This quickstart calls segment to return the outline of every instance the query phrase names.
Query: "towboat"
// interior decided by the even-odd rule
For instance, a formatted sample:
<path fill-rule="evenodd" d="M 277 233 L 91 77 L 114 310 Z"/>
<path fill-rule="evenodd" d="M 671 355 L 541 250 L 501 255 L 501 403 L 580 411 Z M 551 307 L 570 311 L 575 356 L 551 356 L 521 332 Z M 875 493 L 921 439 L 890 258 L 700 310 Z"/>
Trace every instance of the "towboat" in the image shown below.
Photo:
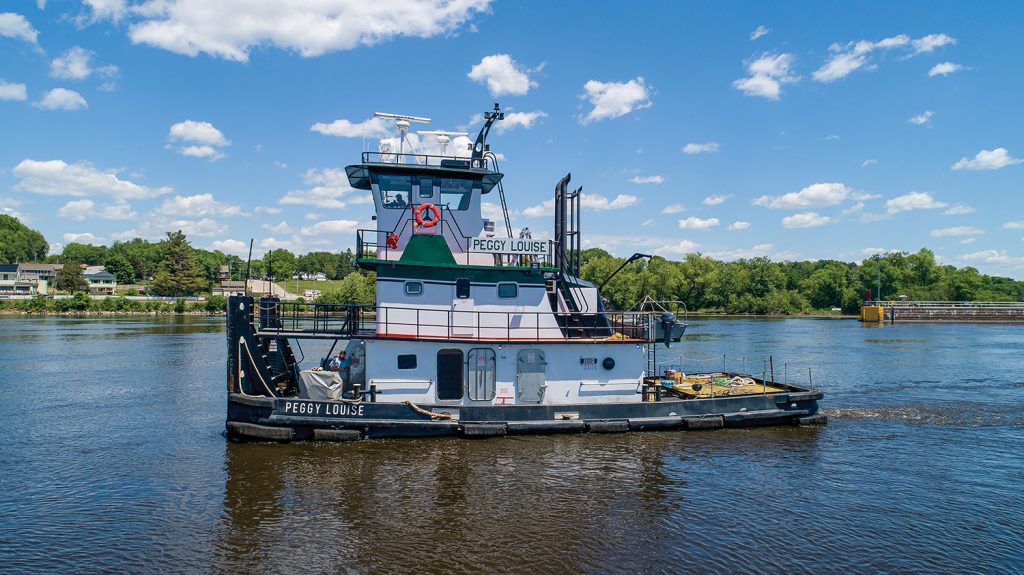
<path fill-rule="evenodd" d="M 678 340 L 685 323 L 661 305 L 623 312 L 606 309 L 597 286 L 580 278 L 580 188 L 570 190 L 568 173 L 556 183 L 553 240 L 540 240 L 512 234 L 497 156 L 486 143 L 490 128 L 505 116 L 495 104 L 474 140 L 448 154 L 445 147 L 453 133 L 436 132 L 442 153 L 433 155 L 404 150 L 409 123 L 427 119 L 380 113 L 395 120 L 401 136 L 397 152 L 383 141 L 378 152 L 363 152 L 360 163 L 345 168 L 351 186 L 373 196 L 375 228 L 357 230 L 355 257 L 359 267 L 376 273 L 376 300 L 373 306 L 315 303 L 232 295 L 227 302 L 227 436 L 234 440 L 297 440 L 348 441 L 368 438 L 443 436 L 478 437 L 530 434 L 705 429 L 761 425 L 824 425 L 826 417 L 817 410 L 821 391 L 727 372 L 684 377 L 677 371 L 659 369 L 658 351 Z M 503 235 L 481 214 L 484 196 L 496 193 L 506 217 Z M 301 350 L 302 340 L 318 340 L 331 350 L 310 368 Z"/>

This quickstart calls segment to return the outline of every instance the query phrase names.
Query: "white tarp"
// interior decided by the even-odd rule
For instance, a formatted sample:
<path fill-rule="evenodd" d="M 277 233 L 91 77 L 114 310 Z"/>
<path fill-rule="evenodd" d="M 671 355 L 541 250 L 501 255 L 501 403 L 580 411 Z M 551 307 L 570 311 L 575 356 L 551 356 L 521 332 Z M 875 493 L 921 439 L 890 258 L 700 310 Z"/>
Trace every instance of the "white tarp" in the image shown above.
<path fill-rule="evenodd" d="M 316 371 L 308 370 L 300 372 L 299 387 L 302 396 L 313 400 L 331 400 L 342 399 L 342 391 L 343 383 L 337 372 L 329 371 Z"/>

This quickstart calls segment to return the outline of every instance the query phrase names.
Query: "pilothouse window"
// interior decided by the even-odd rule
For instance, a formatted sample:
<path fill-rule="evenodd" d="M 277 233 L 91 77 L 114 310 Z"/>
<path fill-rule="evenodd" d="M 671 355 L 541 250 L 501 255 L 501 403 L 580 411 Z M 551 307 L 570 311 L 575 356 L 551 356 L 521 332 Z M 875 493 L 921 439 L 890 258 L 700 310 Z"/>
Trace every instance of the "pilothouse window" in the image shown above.
<path fill-rule="evenodd" d="M 412 180 L 411 176 L 403 175 L 393 175 L 381 174 L 377 176 L 378 185 L 380 190 L 382 203 L 385 208 L 402 209 L 406 208 L 411 198 L 412 188 Z"/>
<path fill-rule="evenodd" d="M 439 178 L 440 199 L 440 203 L 445 204 L 452 210 L 456 210 L 463 211 L 468 209 L 471 201 L 474 180 L 462 178 Z"/>

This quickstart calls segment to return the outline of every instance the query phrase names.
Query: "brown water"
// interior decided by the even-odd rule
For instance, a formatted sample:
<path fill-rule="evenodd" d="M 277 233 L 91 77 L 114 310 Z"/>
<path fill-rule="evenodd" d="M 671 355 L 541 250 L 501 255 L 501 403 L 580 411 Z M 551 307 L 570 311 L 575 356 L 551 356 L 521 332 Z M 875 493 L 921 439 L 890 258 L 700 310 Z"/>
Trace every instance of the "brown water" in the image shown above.
<path fill-rule="evenodd" d="M 832 421 L 827 429 L 775 428 L 684 433 L 516 437 L 473 441 L 455 439 L 370 441 L 351 444 L 230 444 L 223 439 L 225 342 L 220 321 L 201 319 L 0 319 L 0 572 L 83 572 L 520 573 L 716 572 L 751 573 L 843 572 L 1024 573 L 1024 330 L 1013 326 L 898 325 L 871 329 L 849 321 L 706 320 L 693 325 L 682 350 L 684 366 L 705 369 L 740 368 L 744 356 L 750 371 L 770 349 L 794 381 L 810 367 Z M 307 359 L 325 351 L 306 344 Z"/>

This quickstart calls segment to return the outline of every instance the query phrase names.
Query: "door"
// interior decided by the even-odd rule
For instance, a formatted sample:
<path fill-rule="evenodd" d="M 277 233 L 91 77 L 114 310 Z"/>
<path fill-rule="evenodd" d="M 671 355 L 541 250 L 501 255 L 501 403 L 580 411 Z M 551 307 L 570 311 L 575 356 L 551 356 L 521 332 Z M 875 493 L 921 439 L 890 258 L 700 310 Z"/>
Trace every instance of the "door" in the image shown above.
<path fill-rule="evenodd" d="M 516 399 L 517 403 L 541 403 L 546 389 L 545 379 L 546 363 L 544 352 L 538 349 L 525 349 L 518 352 L 517 360 Z"/>
<path fill-rule="evenodd" d="M 437 400 L 460 400 L 463 396 L 463 352 L 459 349 L 441 349 L 437 355 Z"/>

